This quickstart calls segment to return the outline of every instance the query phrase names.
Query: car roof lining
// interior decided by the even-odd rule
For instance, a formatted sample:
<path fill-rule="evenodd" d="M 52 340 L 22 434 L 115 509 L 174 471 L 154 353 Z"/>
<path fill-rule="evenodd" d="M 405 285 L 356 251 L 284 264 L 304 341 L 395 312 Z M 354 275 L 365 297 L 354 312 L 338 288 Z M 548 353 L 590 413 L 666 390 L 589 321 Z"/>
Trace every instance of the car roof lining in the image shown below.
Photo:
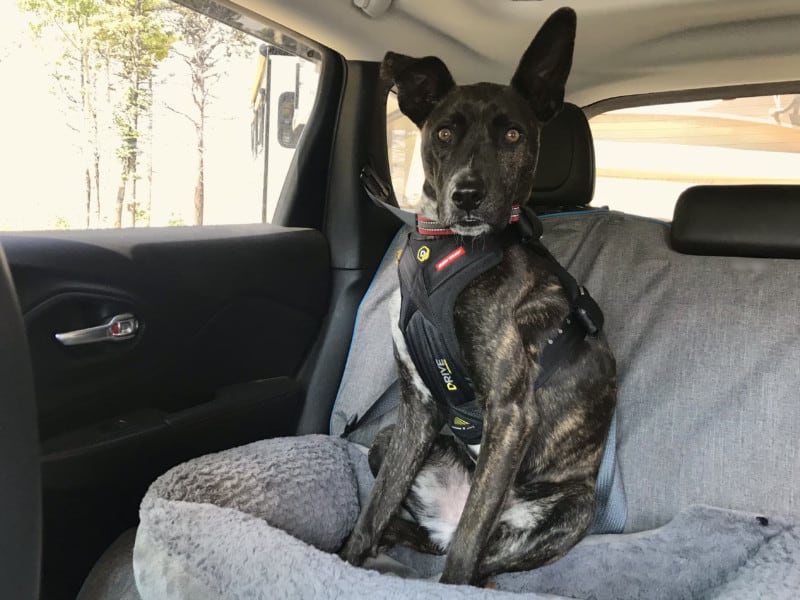
<path fill-rule="evenodd" d="M 693 0 L 573 0 L 568 3 L 578 11 L 578 36 L 573 72 L 568 85 L 567 98 L 578 105 L 592 104 L 606 98 L 679 89 L 714 87 L 795 79 L 800 58 L 800 7 L 795 0 L 711 0 L 700 2 Z M 437 55 L 447 63 L 458 82 L 491 81 L 508 82 L 526 45 L 555 6 L 549 3 L 505 0 L 395 0 L 387 13 L 377 19 L 366 16 L 348 0 L 291 0 L 236 0 L 236 4 L 301 33 L 342 54 L 348 60 L 379 61 L 388 49 L 413 55 Z"/>

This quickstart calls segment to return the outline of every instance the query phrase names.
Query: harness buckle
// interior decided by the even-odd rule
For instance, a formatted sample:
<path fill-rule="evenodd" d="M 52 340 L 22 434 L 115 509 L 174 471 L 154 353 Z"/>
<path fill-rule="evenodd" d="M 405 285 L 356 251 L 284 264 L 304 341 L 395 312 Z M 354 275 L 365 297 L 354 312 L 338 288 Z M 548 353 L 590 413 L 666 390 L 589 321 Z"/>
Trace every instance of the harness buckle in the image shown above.
<path fill-rule="evenodd" d="M 602 311 L 594 300 L 583 286 L 579 286 L 579 295 L 575 303 L 576 307 L 575 312 L 576 317 L 586 330 L 589 335 L 597 335 L 602 328 L 604 323 L 604 319 Z"/>
<path fill-rule="evenodd" d="M 531 242 L 535 243 L 539 241 L 543 233 L 543 225 L 533 210 L 523 204 L 520 208 L 519 218 L 515 222 L 517 225 L 520 237 L 520 241 L 524 244 Z"/>

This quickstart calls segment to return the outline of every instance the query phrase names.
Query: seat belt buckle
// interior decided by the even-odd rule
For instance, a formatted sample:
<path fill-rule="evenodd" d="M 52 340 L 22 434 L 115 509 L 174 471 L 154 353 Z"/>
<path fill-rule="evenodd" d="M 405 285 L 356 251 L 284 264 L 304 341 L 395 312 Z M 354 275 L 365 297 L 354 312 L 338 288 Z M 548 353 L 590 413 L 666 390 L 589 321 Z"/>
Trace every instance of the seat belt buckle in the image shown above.
<path fill-rule="evenodd" d="M 361 420 L 357 414 L 351 417 L 346 423 L 344 428 L 339 438 L 347 438 L 352 432 L 356 430 L 361 423 Z"/>

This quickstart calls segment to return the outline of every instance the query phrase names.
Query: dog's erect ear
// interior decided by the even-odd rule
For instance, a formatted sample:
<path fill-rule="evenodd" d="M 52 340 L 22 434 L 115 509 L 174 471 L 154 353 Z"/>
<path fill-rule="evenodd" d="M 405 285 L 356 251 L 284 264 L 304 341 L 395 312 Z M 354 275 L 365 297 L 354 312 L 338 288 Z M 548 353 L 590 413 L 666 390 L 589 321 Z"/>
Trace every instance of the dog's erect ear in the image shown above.
<path fill-rule="evenodd" d="M 413 121 L 420 128 L 436 105 L 456 84 L 447 68 L 441 60 L 435 57 L 415 58 L 400 54 L 389 52 L 385 55 L 381 68 L 381 76 L 384 80 L 394 82 L 397 88 L 398 103 L 401 111 Z"/>
<path fill-rule="evenodd" d="M 572 63 L 576 28 L 576 14 L 572 8 L 560 8 L 551 15 L 543 25 L 524 54 L 510 84 L 530 102 L 538 119 L 544 123 L 552 119 L 559 111 L 563 104 L 566 83 Z"/>

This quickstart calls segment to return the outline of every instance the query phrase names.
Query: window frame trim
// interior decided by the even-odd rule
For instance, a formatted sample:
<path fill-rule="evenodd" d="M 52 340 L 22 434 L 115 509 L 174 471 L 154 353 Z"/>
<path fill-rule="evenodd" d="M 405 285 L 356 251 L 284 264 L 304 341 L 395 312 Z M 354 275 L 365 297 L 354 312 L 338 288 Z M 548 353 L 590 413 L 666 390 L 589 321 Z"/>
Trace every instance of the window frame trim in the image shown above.
<path fill-rule="evenodd" d="M 673 104 L 712 100 L 723 100 L 747 97 L 792 94 L 800 94 L 800 80 L 747 84 L 667 91 L 628 95 L 609 98 L 592 103 L 582 107 L 588 120 L 594 117 L 607 112 L 624 109 L 663 104 Z"/>

